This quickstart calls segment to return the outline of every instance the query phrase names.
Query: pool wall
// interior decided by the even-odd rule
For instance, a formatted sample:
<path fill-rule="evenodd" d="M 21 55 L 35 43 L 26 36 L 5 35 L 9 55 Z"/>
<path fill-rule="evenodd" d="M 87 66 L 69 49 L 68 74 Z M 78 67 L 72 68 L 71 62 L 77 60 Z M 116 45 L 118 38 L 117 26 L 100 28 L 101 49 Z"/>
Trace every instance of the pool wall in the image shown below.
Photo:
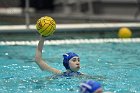
<path fill-rule="evenodd" d="M 97 24 L 91 23 L 87 24 L 88 23 L 84 24 L 57 24 L 56 30 L 55 34 L 50 37 L 47 38 L 52 40 L 70 39 L 79 39 L 88 38 L 86 39 L 95 38 L 118 38 L 118 31 L 120 27 L 126 27 L 130 28 L 133 34 L 132 33 L 132 38 L 136 38 L 140 37 L 140 24 L 138 23 L 95 23 Z M 0 26 L 0 41 L 11 41 L 32 40 L 38 40 L 39 35 L 35 27 L 35 25 L 30 25 L 28 29 L 27 29 L 25 25 L 14 25 L 10 26 L 6 25 L 8 26 Z"/>

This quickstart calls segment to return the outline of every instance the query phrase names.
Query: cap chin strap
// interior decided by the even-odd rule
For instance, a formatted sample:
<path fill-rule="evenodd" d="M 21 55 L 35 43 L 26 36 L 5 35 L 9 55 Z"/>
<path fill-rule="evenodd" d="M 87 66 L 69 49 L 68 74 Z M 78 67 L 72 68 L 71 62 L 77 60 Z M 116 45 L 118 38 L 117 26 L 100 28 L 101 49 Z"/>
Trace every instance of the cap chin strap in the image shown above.
<path fill-rule="evenodd" d="M 73 71 L 69 68 L 70 69 L 66 69 L 69 70 L 71 72 L 75 72 Z"/>

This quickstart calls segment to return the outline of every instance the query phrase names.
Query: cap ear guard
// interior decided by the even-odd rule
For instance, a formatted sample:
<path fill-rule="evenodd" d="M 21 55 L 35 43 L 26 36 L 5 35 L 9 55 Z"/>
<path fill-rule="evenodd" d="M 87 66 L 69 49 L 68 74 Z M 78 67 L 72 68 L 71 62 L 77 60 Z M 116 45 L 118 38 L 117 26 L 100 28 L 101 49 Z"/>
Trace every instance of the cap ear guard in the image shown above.
<path fill-rule="evenodd" d="M 97 89 L 101 88 L 101 84 L 98 82 L 90 80 L 87 81 L 80 84 L 80 93 L 94 93 Z"/>
<path fill-rule="evenodd" d="M 84 83 L 81 83 L 80 86 L 80 93 L 92 93 L 89 91 L 93 88 L 92 87 Z"/>
<path fill-rule="evenodd" d="M 68 60 L 68 56 L 69 55 L 65 54 L 63 56 L 64 60 L 63 58 L 63 64 L 66 69 L 70 69 Z"/>

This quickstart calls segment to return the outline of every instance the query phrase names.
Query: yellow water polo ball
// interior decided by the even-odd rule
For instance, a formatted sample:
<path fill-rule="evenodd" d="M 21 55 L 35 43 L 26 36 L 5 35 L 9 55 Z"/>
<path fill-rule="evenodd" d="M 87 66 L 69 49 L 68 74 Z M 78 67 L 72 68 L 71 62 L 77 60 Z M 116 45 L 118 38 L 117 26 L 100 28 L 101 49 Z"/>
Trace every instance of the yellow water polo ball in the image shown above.
<path fill-rule="evenodd" d="M 36 27 L 37 31 L 41 34 L 40 35 L 44 36 L 48 36 L 52 35 L 55 31 L 56 27 L 56 23 L 53 18 L 52 18 L 48 16 L 43 16 L 45 17 L 41 17 L 41 18 L 37 20 Z"/>
<path fill-rule="evenodd" d="M 119 29 L 118 33 L 118 37 L 121 38 L 128 38 L 132 37 L 132 32 L 129 28 L 125 27 L 123 27 Z"/>

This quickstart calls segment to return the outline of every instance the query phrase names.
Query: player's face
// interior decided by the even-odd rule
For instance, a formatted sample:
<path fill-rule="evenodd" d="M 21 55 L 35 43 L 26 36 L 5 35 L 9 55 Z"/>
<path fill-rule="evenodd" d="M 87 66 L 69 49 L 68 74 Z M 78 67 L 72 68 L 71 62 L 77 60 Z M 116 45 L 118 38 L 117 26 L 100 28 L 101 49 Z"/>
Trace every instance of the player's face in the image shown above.
<path fill-rule="evenodd" d="M 69 60 L 69 65 L 71 70 L 74 71 L 78 71 L 80 68 L 80 61 L 79 57 L 75 57 L 77 56 L 74 57 Z"/>

